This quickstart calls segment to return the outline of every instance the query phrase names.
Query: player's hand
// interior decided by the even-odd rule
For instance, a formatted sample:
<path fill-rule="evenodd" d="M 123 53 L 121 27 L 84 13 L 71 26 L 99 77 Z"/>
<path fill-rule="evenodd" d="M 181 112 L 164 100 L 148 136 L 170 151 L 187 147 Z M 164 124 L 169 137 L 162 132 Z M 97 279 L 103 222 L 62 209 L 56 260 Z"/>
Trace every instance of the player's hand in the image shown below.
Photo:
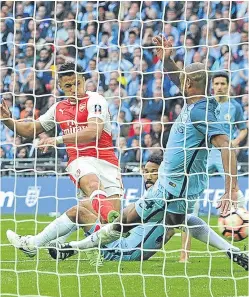
<path fill-rule="evenodd" d="M 11 118 L 11 113 L 4 99 L 2 99 L 2 101 L 0 105 L 0 118 L 2 119 L 6 119 Z"/>
<path fill-rule="evenodd" d="M 172 44 L 171 40 L 167 40 L 164 36 L 160 35 L 156 36 L 153 39 L 154 44 L 158 46 L 158 48 L 156 48 L 156 52 L 159 59 L 162 60 L 165 58 L 165 59 L 169 59 L 172 54 Z"/>
<path fill-rule="evenodd" d="M 220 213 L 224 215 L 226 215 L 231 209 L 232 206 L 234 209 L 238 209 L 237 208 L 238 201 L 237 203 L 238 197 L 237 190 L 232 190 L 231 193 L 226 193 L 222 196 L 218 202 L 217 209 L 220 209 Z"/>
<path fill-rule="evenodd" d="M 231 141 L 232 147 L 236 148 L 239 147 L 239 141 L 235 139 Z"/>
<path fill-rule="evenodd" d="M 50 146 L 51 147 L 56 147 L 56 139 L 55 137 L 51 137 L 46 139 L 41 139 L 38 144 L 38 148 L 42 150 L 44 152 L 42 153 L 47 153 L 47 152 Z"/>

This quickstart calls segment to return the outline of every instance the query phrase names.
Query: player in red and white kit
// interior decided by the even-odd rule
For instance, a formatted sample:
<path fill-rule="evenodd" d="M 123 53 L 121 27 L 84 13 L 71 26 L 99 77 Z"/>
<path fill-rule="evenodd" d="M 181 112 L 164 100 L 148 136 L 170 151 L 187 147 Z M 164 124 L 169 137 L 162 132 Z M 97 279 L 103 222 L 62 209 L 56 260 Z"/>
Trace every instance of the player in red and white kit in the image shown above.
<path fill-rule="evenodd" d="M 85 81 L 82 72 L 82 68 L 72 63 L 66 63 L 61 66 L 58 77 L 60 87 L 65 93 L 66 99 L 55 104 L 43 115 L 37 121 L 29 122 L 19 122 L 6 118 L 11 118 L 11 114 L 4 101 L 1 103 L 1 118 L 6 126 L 15 131 L 19 135 L 25 137 L 30 137 L 55 128 L 57 123 L 63 132 L 63 136 L 48 138 L 39 142 L 39 147 L 46 151 L 49 145 L 55 146 L 64 143 L 66 146 L 69 159 L 67 170 L 71 178 L 81 190 L 85 196 L 90 198 L 93 210 L 100 215 L 101 222 L 112 222 L 115 218 L 119 216 L 120 202 L 120 197 L 123 193 L 120 171 L 118 167 L 118 160 L 115 155 L 112 142 L 110 116 L 108 110 L 108 104 L 104 97 L 94 92 L 85 92 Z M 30 256 L 35 256 L 37 247 L 44 246 L 52 240 L 58 237 L 70 234 L 77 229 L 77 222 L 71 220 L 71 210 L 69 210 L 47 226 L 42 232 L 35 236 L 20 236 L 10 230 L 7 231 L 7 236 L 9 240 L 15 247 L 19 248 Z"/>

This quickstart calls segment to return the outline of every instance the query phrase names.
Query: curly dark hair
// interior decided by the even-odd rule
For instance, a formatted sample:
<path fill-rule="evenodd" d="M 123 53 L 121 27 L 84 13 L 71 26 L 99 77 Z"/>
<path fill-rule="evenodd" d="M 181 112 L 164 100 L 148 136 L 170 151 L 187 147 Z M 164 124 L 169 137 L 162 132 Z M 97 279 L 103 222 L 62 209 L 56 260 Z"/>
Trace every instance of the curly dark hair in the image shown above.
<path fill-rule="evenodd" d="M 83 75 L 83 68 L 79 65 L 72 62 L 69 62 L 65 63 L 60 66 L 58 75 L 59 79 L 63 77 L 64 76 L 71 76 L 75 74 L 75 73 L 79 73 L 79 74 Z"/>
<path fill-rule="evenodd" d="M 158 165 L 160 165 L 162 163 L 163 159 L 163 155 L 158 153 L 154 153 L 150 155 L 147 161 L 148 162 L 154 163 Z"/>

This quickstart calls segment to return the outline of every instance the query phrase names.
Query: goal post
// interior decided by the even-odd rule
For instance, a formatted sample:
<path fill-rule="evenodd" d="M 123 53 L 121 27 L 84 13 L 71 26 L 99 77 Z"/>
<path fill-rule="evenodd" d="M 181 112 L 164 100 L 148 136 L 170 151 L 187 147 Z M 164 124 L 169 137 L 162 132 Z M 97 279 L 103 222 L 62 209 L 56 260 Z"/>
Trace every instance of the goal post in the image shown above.
<path fill-rule="evenodd" d="M 150 233 L 140 229 L 132 234 L 134 240 L 124 242 L 124 250 L 118 244 L 106 258 L 103 267 L 91 267 L 83 251 L 64 261 L 53 260 L 43 246 L 34 258 L 28 258 L 19 250 L 12 247 L 6 237 L 6 231 L 10 229 L 21 235 L 36 235 L 54 220 L 77 204 L 82 194 L 72 181 L 66 169 L 68 160 L 66 148 L 62 143 L 43 152 L 36 147 L 40 140 L 64 135 L 57 122 L 51 131 L 24 137 L 19 136 L 17 126 L 12 127 L 13 120 L 20 122 L 36 122 L 55 104 L 66 98 L 58 79 L 60 66 L 68 61 L 75 64 L 75 74 L 79 65 L 83 72 L 86 91 L 97 92 L 106 98 L 110 115 L 113 147 L 118 158 L 124 187 L 124 193 L 121 204 L 123 209 L 146 195 L 145 175 L 156 175 L 144 167 L 153 153 L 162 158 L 167 146 L 171 129 L 176 120 L 181 123 L 175 133 L 185 134 L 188 124 L 188 115 L 180 115 L 187 103 L 185 90 L 189 82 L 185 70 L 191 63 L 201 63 L 205 66 L 206 76 L 211 78 L 205 92 L 208 101 L 221 100 L 216 112 L 217 118 L 221 113 L 220 124 L 224 126 L 233 144 L 229 151 L 236 151 L 241 202 L 240 207 L 248 210 L 248 62 L 249 3 L 245 1 L 1 1 L 1 59 L 0 72 L 2 112 L 0 116 L 1 133 L 0 158 L 1 258 L 0 262 L 1 276 L 0 296 L 88 297 L 103 296 L 113 297 L 154 296 L 162 297 L 195 296 L 249 296 L 248 274 L 226 257 L 224 253 L 194 239 L 189 242 L 181 238 L 182 228 L 175 230 L 175 234 L 163 232 L 155 238 L 152 250 L 158 250 L 150 258 L 145 242 L 154 232 L 152 222 Z M 194 214 L 200 217 L 214 230 L 219 233 L 217 202 L 224 193 L 224 172 L 220 171 L 222 165 L 220 153 L 204 144 L 203 150 L 211 149 L 209 160 L 212 170 L 198 173 L 207 176 L 208 184 L 195 206 Z M 155 35 L 164 37 L 172 43 L 172 57 L 179 71 L 166 71 L 154 40 Z M 67 240 L 82 240 L 85 235 L 81 228 L 71 229 Z M 186 139 L 182 148 L 185 154 L 183 175 L 189 180 Z M 248 238 L 232 244 L 248 253 Z M 67 134 L 78 132 L 77 118 L 68 129 Z M 219 72 L 223 80 L 215 85 L 214 79 Z M 207 111 L 203 125 L 210 126 Z M 7 124 L 3 108 L 10 112 Z M 101 112 L 101 106 L 95 106 L 95 114 Z M 167 229 L 166 223 L 158 222 L 158 226 Z M 79 113 L 88 108 L 83 104 L 79 109 Z M 141 250 L 140 261 L 134 256 Z M 223 95 L 227 85 L 228 96 Z M 172 238 L 164 245 L 167 236 Z M 61 108 L 58 113 L 68 112 Z M 137 238 L 143 234 L 141 243 Z M 226 100 L 228 108 L 222 105 Z"/>

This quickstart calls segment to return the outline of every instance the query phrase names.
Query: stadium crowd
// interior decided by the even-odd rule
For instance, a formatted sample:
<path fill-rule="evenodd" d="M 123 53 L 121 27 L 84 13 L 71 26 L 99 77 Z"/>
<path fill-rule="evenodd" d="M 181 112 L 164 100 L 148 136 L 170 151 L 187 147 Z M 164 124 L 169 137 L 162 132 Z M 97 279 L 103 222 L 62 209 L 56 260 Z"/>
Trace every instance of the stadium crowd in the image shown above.
<path fill-rule="evenodd" d="M 105 96 L 109 104 L 113 128 L 113 141 L 122 164 L 129 162 L 146 162 L 151 152 L 166 146 L 171 125 L 181 111 L 183 100 L 178 88 L 162 72 L 162 64 L 156 56 L 155 49 L 152 39 L 155 34 L 161 33 L 173 41 L 175 61 L 180 68 L 193 62 L 204 62 L 210 71 L 227 70 L 231 73 L 230 95 L 243 105 L 245 121 L 248 119 L 248 27 L 248 3 L 244 1 L 154 1 L 98 1 L 50 1 L 1 1 L 1 95 L 6 101 L 12 112 L 13 118 L 25 121 L 35 119 L 46 112 L 53 103 L 63 99 L 63 93 L 56 84 L 56 71 L 60 65 L 67 61 L 73 61 L 83 67 L 86 79 L 86 87 L 88 91 L 97 91 Z M 36 150 L 37 139 L 24 139 L 17 137 L 1 123 L 1 158 L 26 158 L 35 156 L 44 157 L 55 157 L 55 151 L 51 148 L 45 155 Z M 245 149 L 240 152 L 239 161 L 247 160 L 249 150 Z M 58 150 L 60 159 L 67 161 L 66 151 L 62 148 Z M 45 132 L 38 137 L 49 137 Z"/>

